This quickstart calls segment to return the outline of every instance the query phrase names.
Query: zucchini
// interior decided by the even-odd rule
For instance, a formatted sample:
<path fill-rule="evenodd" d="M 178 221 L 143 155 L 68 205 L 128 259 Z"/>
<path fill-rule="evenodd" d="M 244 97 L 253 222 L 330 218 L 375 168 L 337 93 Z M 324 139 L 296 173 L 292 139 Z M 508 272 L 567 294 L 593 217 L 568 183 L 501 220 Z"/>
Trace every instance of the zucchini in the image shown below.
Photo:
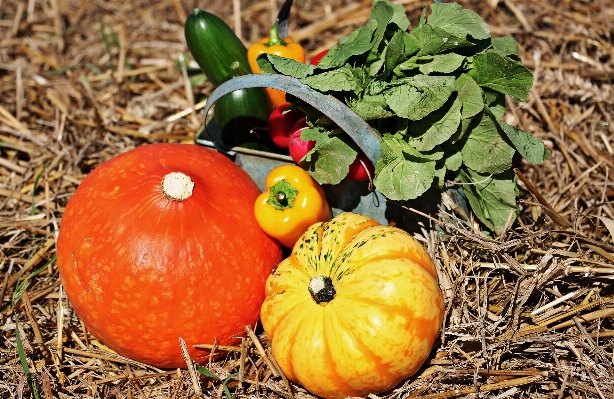
<path fill-rule="evenodd" d="M 246 73 L 251 73 L 247 56 L 247 49 L 241 41 L 224 21 L 215 15 L 196 7 L 188 17 L 185 24 L 185 32 L 186 42 L 193 58 L 213 85 L 217 86 L 225 81 Z M 244 88 L 229 94 L 220 99 L 216 105 L 213 118 L 217 132 L 217 136 L 222 143 L 228 146 L 237 146 L 264 151 L 274 152 L 276 148 L 266 131 L 270 110 L 266 93 L 263 88 Z"/>
<path fill-rule="evenodd" d="M 251 73 L 247 57 L 247 50 L 245 46 L 228 25 L 220 17 L 196 7 L 187 18 L 184 28 L 187 46 L 193 58 L 213 85 L 217 86 L 229 78 L 232 63 L 238 62 L 243 73 Z"/>
<path fill-rule="evenodd" d="M 242 88 L 223 96 L 217 101 L 213 113 L 213 119 L 219 132 L 222 143 L 228 146 L 236 146 L 269 152 L 278 152 L 279 150 L 272 141 L 266 129 L 270 112 L 265 91 L 261 88 Z M 242 75 L 240 64 L 236 62 L 231 65 L 229 79 Z"/>

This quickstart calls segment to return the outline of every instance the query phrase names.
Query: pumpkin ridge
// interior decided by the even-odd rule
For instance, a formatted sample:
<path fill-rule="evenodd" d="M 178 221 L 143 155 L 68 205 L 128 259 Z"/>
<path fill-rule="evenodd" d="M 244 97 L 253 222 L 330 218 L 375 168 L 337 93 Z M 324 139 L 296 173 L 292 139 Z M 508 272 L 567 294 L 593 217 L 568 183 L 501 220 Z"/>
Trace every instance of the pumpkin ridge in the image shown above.
<path fill-rule="evenodd" d="M 290 264 L 289 267 L 292 267 L 300 271 L 306 278 L 309 281 L 312 276 L 312 275 L 309 271 L 299 260 L 296 256 L 295 256 L 293 252 L 287 259 Z"/>
<path fill-rule="evenodd" d="M 161 200 L 164 198 L 162 192 L 161 187 L 159 192 L 156 190 L 151 188 L 159 179 L 156 177 L 142 180 L 135 188 L 135 191 L 147 191 L 146 195 L 142 195 L 137 202 L 131 203 L 124 201 L 118 201 L 122 204 L 125 204 L 120 208 L 130 208 L 129 211 L 132 212 L 136 211 L 139 218 L 143 217 L 154 212 L 156 207 L 161 208 Z M 156 223 L 160 224 L 160 219 L 167 210 L 168 205 L 164 205 L 157 213 L 157 218 Z"/>
<path fill-rule="evenodd" d="M 284 336 L 291 337 L 297 337 L 304 322 L 309 318 L 310 312 L 301 310 L 310 304 L 301 303 L 285 313 L 285 315 L 281 318 L 276 326 L 277 327 L 281 326 Z M 292 351 L 286 351 L 287 356 L 285 364 L 287 368 L 283 370 L 287 377 L 297 380 L 294 369 L 294 355 Z M 274 328 L 270 333 L 271 342 L 273 342 L 275 335 L 275 330 L 278 328 Z M 273 348 L 282 347 L 285 345 L 274 345 Z M 288 326 L 292 329 L 288 333 Z M 296 312 L 296 315 L 292 314 Z"/>
<path fill-rule="evenodd" d="M 343 389 L 342 391 L 345 396 L 360 396 L 358 391 L 349 385 L 338 370 L 336 364 L 332 355 L 331 344 L 329 340 L 329 333 L 328 331 L 331 327 L 331 320 L 340 320 L 339 314 L 333 306 L 331 309 L 324 308 L 324 311 L 322 327 L 324 331 L 323 335 L 325 343 L 325 355 L 327 359 L 327 363 L 331 366 L 327 369 L 334 373 L 335 377 L 334 381 L 337 386 L 342 385 Z M 332 312 L 336 313 L 334 317 L 329 314 Z M 332 322 L 334 327 L 335 322 Z"/>
<path fill-rule="evenodd" d="M 401 317 L 406 320 L 410 320 L 414 318 L 407 314 L 408 312 L 407 307 L 400 305 L 393 305 L 380 302 L 374 299 L 363 296 L 361 293 L 357 293 L 353 294 L 343 294 L 343 297 L 352 301 L 357 302 L 361 302 L 365 304 L 370 306 L 379 308 L 389 313 L 393 313 Z"/>
<path fill-rule="evenodd" d="M 318 223 L 309 227 L 293 248 L 291 256 L 294 257 L 301 266 L 306 272 L 309 277 L 318 273 L 319 269 L 319 259 L 322 247 L 323 227 L 324 223 Z M 299 254 L 307 253 L 305 256 L 299 256 Z"/>
<path fill-rule="evenodd" d="M 169 203 L 165 204 L 161 203 L 161 198 L 154 191 L 148 196 L 144 197 L 140 202 L 135 204 L 139 212 L 139 217 L 145 217 L 146 215 L 150 215 L 155 212 L 155 207 L 159 208 L 159 211 L 157 212 L 155 224 L 158 225 L 162 222 L 163 214 L 170 211 L 171 204 Z M 146 203 L 149 202 L 149 204 Z"/>
<path fill-rule="evenodd" d="M 426 271 L 436 279 L 436 274 L 433 274 L 435 267 L 423 255 L 429 256 L 427 254 L 417 253 L 418 251 L 411 248 L 404 250 L 399 249 L 387 252 L 378 252 L 369 254 L 369 256 L 362 255 L 358 257 L 353 257 L 355 248 L 358 248 L 370 242 L 377 240 L 381 241 L 383 247 L 386 243 L 385 237 L 389 234 L 400 234 L 394 230 L 389 230 L 394 228 L 387 226 L 372 226 L 367 229 L 380 229 L 385 231 L 374 232 L 365 237 L 362 236 L 357 239 L 350 241 L 346 247 L 345 246 L 335 260 L 334 264 L 331 268 L 331 276 L 338 276 L 337 280 L 341 279 L 343 275 L 354 273 L 367 264 L 378 261 L 393 258 L 407 259 Z M 416 255 L 421 255 L 417 258 L 427 264 L 417 261 Z M 415 240 L 411 235 L 407 235 L 408 239 Z M 348 263 L 352 267 L 345 267 Z M 342 268 L 347 269 L 340 272 Z"/>
<path fill-rule="evenodd" d="M 302 282 L 292 279 L 279 272 L 288 270 L 289 271 L 298 270 L 304 276 L 306 281 L 309 281 L 310 276 L 304 269 L 296 259 L 291 256 L 283 261 L 271 274 L 267 280 L 266 285 L 267 292 L 266 297 L 261 308 L 261 318 L 266 331 L 272 336 L 275 332 L 283 320 L 299 308 L 311 305 L 311 297 L 305 294 L 304 299 L 295 301 L 283 300 L 286 298 L 301 297 L 300 290 L 303 287 Z M 265 311 L 265 305 L 270 306 L 274 306 L 278 301 L 284 303 L 283 307 L 277 307 L 282 310 L 282 314 L 278 319 L 278 323 L 269 324 L 267 321 L 268 311 Z M 282 284 L 277 283 L 273 284 L 274 281 L 280 281 Z M 294 303 L 291 307 L 287 303 Z"/>
<path fill-rule="evenodd" d="M 375 363 L 375 367 L 380 375 L 385 374 L 388 381 L 394 381 L 397 379 L 394 374 L 390 371 L 388 367 L 382 360 L 381 356 L 378 356 L 361 338 L 357 336 L 355 328 L 345 320 L 345 312 L 335 309 L 336 317 L 335 321 L 342 325 L 340 329 L 347 332 L 358 345 L 360 347 L 359 351 L 366 354 L 365 358 L 370 358 Z M 352 390 L 359 394 L 354 396 L 365 396 L 356 389 L 350 386 Z M 399 382 L 395 382 L 396 385 Z"/>
<path fill-rule="evenodd" d="M 331 275 L 338 275 L 347 271 L 339 272 L 343 265 L 351 265 L 351 269 L 355 269 L 355 263 L 351 262 L 354 249 L 362 246 L 369 242 L 376 240 L 382 237 L 381 235 L 376 232 L 371 234 L 365 238 L 356 239 L 357 235 L 369 229 L 373 228 L 380 229 L 381 225 L 374 226 L 369 226 L 359 231 L 348 240 L 343 247 L 341 247 L 339 252 L 331 265 L 330 271 Z M 361 263 L 368 263 L 371 258 L 360 258 L 363 262 Z M 346 267 L 346 269 L 350 269 L 350 267 Z M 390 256 L 391 252 L 387 255 Z"/>
<path fill-rule="evenodd" d="M 340 271 L 341 265 L 336 269 L 332 275 L 336 277 L 335 281 L 342 281 L 343 277 L 349 275 L 353 274 L 360 271 L 364 267 L 371 267 L 371 263 L 388 260 L 392 258 L 401 260 L 401 259 L 409 261 L 415 264 L 420 268 L 428 272 L 427 270 L 408 256 L 396 256 L 396 253 L 386 253 L 384 254 L 379 254 L 375 256 L 371 257 L 367 257 L 361 258 L 357 262 L 352 261 L 350 265 L 345 267 L 343 271 Z M 347 263 L 347 260 L 343 260 L 339 263 Z"/>
<path fill-rule="evenodd" d="M 318 255 L 318 262 L 322 268 L 326 270 L 329 276 L 333 276 L 333 268 L 336 263 L 339 256 L 352 241 L 356 235 L 371 227 L 381 226 L 378 222 L 363 215 L 350 212 L 346 212 L 324 224 L 323 232 L 320 238 L 320 250 Z M 321 248 L 328 248 L 328 252 L 322 253 Z M 354 221 L 359 219 L 359 222 Z"/>
<path fill-rule="evenodd" d="M 303 311 L 301 309 L 312 305 L 307 301 L 303 301 L 298 303 L 294 306 L 285 310 L 283 316 L 279 317 L 279 322 L 268 331 L 268 333 L 272 337 L 274 336 L 277 329 L 286 319 L 291 320 L 297 317 L 293 315 L 296 311 L 296 314 L 301 315 Z M 292 294 L 292 291 L 283 291 L 278 293 L 272 294 L 280 296 L 286 294 Z M 291 334 L 291 336 L 295 336 L 295 334 Z M 296 326 L 298 327 L 301 325 L 299 324 Z"/>
<path fill-rule="evenodd" d="M 428 287 L 429 293 L 433 292 L 437 296 L 441 297 L 438 283 L 436 278 L 431 275 L 427 269 L 425 269 L 419 264 L 410 259 L 404 258 L 396 258 L 394 264 L 387 263 L 392 267 L 397 264 L 398 260 L 403 262 L 402 266 L 408 269 L 405 273 L 409 273 L 412 269 L 415 274 L 412 278 L 421 282 L 421 287 Z M 379 302 L 365 295 L 364 291 L 352 290 L 348 291 L 347 287 L 351 288 L 351 285 L 347 285 L 339 292 L 345 298 L 351 298 L 355 300 L 359 300 L 365 303 L 379 307 L 383 309 L 386 308 L 393 310 L 398 307 L 387 302 Z M 352 269 L 352 274 L 362 272 L 364 267 L 374 266 L 370 264 L 368 265 L 362 265 L 361 267 Z M 383 257 L 369 262 L 373 264 L 379 261 L 390 262 L 390 257 Z M 386 267 L 386 263 L 378 264 L 377 267 Z M 398 314 L 403 315 L 405 307 L 401 306 L 403 310 Z M 348 283 L 346 279 L 343 283 L 352 284 L 352 282 Z M 367 274 L 370 271 L 366 270 Z M 356 276 L 359 278 L 362 276 Z"/>
<path fill-rule="evenodd" d="M 411 309 L 401 306 L 389 306 L 382 304 L 382 303 L 372 299 L 357 295 L 344 295 L 344 298 L 356 302 L 361 302 L 367 305 L 380 308 L 386 312 L 390 312 L 404 319 L 407 326 L 421 326 L 435 324 L 441 324 L 441 318 L 435 317 L 433 318 L 419 317 L 414 314 Z M 418 328 L 420 329 L 415 329 L 416 336 L 414 338 L 419 340 L 423 340 L 432 345 L 432 343 L 428 338 L 428 329 Z M 427 334 L 418 334 L 421 332 Z"/>

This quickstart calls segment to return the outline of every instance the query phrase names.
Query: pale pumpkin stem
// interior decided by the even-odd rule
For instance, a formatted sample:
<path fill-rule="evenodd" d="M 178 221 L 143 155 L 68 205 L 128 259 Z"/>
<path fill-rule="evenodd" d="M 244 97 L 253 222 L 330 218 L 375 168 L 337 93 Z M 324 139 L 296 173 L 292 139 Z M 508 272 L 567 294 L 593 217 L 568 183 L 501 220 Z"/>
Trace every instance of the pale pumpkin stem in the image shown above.
<path fill-rule="evenodd" d="M 170 172 L 163 177 L 162 182 L 162 190 L 165 197 L 171 200 L 182 201 L 190 197 L 193 191 L 194 183 L 189 176 L 181 172 Z"/>
<path fill-rule="evenodd" d="M 336 294 L 331 278 L 326 276 L 319 276 L 311 278 L 308 287 L 309 291 L 313 300 L 318 304 L 322 303 L 325 304 L 333 300 Z"/>

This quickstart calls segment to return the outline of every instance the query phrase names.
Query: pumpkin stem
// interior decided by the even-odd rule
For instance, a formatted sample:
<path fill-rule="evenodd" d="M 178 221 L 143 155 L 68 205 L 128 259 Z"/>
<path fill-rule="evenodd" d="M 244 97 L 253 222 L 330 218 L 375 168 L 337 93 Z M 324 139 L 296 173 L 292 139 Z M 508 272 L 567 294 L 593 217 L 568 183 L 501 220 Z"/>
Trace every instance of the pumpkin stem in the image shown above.
<path fill-rule="evenodd" d="M 336 294 L 331 278 L 326 276 L 318 276 L 311 278 L 309 283 L 308 288 L 312 298 L 317 304 L 323 303 L 327 303 L 333 300 Z"/>
<path fill-rule="evenodd" d="M 172 172 L 165 175 L 162 180 L 162 189 L 164 196 L 168 199 L 178 201 L 182 201 L 188 198 L 192 195 L 194 184 L 190 177 L 181 172 Z"/>

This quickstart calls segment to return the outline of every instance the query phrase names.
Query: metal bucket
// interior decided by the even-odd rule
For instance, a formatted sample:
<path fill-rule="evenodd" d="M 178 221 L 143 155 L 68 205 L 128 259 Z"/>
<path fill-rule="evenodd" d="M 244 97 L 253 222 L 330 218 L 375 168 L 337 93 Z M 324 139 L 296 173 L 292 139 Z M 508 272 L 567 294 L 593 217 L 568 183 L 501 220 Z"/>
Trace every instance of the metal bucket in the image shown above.
<path fill-rule="evenodd" d="M 438 205 L 441 201 L 441 195 L 434 191 L 427 192 L 417 200 L 412 201 L 394 202 L 388 201 L 383 194 L 369 186 L 369 181 L 358 182 L 347 179 L 336 185 L 322 185 L 334 216 L 347 211 L 363 214 L 372 218 L 384 225 L 393 224 L 409 232 L 416 232 L 419 221 L 426 222 L 415 214 L 406 208 L 413 208 L 428 214 L 435 214 Z M 236 164 L 248 173 L 262 191 L 266 191 L 265 180 L 270 171 L 276 167 L 286 164 L 294 164 L 291 156 L 260 151 L 239 147 L 228 147 L 218 142 L 219 133 L 214 124 L 210 123 L 207 128 L 208 136 L 203 130 L 196 136 L 196 144 L 219 151 L 228 157 Z"/>
<path fill-rule="evenodd" d="M 375 165 L 382 154 L 381 137 L 363 120 L 344 104 L 335 98 L 321 94 L 304 85 L 297 79 L 281 75 L 258 74 L 236 77 L 217 87 L 211 95 L 203 112 L 206 120 L 208 111 L 215 101 L 222 96 L 240 88 L 251 87 L 270 87 L 283 90 L 311 104 L 319 104 L 322 112 L 346 132 Z M 358 182 L 345 179 L 340 183 L 335 185 L 322 184 L 334 216 L 340 213 L 350 211 L 366 215 L 385 225 L 393 224 L 409 232 L 418 231 L 418 222 L 428 223 L 426 219 L 414 212 L 410 212 L 408 208 L 416 209 L 425 214 L 435 215 L 441 202 L 441 190 L 431 189 L 415 200 L 405 201 L 388 201 L 383 194 L 371 187 L 369 181 Z M 265 191 L 264 181 L 269 172 L 277 166 L 294 162 L 289 156 L 237 147 L 230 148 L 221 144 L 221 134 L 212 120 L 196 137 L 196 143 L 220 151 L 228 156 L 251 176 L 261 190 Z"/>

